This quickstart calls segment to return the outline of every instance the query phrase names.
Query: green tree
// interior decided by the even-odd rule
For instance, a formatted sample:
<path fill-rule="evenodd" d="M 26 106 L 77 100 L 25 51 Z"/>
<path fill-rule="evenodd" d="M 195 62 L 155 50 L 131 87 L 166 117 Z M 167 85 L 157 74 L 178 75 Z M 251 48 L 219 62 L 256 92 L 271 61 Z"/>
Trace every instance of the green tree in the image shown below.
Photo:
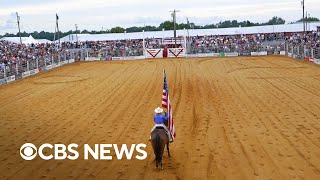
<path fill-rule="evenodd" d="M 174 23 L 170 21 L 166 21 L 162 23 L 161 23 L 159 27 L 159 30 L 165 29 L 166 30 L 173 30 L 174 28 Z"/>
<path fill-rule="evenodd" d="M 85 28 L 82 32 L 81 30 L 81 34 L 87 34 L 91 33 L 87 30 Z"/>
<path fill-rule="evenodd" d="M 304 21 L 311 22 L 315 22 L 320 21 L 318 18 L 314 17 L 309 17 L 304 19 L 306 20 Z M 302 17 L 301 19 L 296 22 L 302 22 L 303 21 Z"/>
<path fill-rule="evenodd" d="M 269 20 L 266 24 L 268 25 L 272 25 L 285 24 L 285 20 L 282 19 L 282 18 L 275 16 L 273 18 Z"/>
<path fill-rule="evenodd" d="M 231 23 L 232 27 L 239 27 L 239 24 L 237 20 L 233 20 Z"/>
<path fill-rule="evenodd" d="M 217 26 L 213 24 L 209 24 L 209 25 L 202 26 L 201 29 L 210 29 L 217 28 Z"/>
<path fill-rule="evenodd" d="M 118 26 L 113 28 L 109 31 L 112 33 L 124 33 L 125 31 L 125 29 L 121 27 Z"/>
<path fill-rule="evenodd" d="M 132 27 L 126 28 L 126 32 L 129 32 L 127 33 L 132 32 L 142 32 L 143 31 L 143 27 L 137 27 L 136 26 Z"/>

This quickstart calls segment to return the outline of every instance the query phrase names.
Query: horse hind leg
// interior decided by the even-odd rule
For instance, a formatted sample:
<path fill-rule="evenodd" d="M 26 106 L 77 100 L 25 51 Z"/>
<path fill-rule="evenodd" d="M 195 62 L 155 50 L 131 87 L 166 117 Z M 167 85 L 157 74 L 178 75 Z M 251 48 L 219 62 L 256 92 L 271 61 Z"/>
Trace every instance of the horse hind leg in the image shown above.
<path fill-rule="evenodd" d="M 170 143 L 167 143 L 167 147 L 168 157 L 171 157 L 170 153 L 169 144 Z"/>

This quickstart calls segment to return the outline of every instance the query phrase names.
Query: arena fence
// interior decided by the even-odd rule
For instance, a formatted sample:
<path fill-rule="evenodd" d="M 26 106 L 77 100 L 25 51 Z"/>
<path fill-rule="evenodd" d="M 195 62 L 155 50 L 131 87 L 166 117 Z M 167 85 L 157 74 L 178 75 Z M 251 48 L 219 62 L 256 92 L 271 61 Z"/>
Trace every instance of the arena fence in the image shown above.
<path fill-rule="evenodd" d="M 34 57 L 31 59 L 24 59 L 17 61 L 14 63 L 9 63 L 4 66 L 5 67 L 1 66 L 0 75 L 0 84 L 3 84 L 7 83 L 36 74 L 42 71 L 46 71 L 63 65 L 75 62 L 75 59 L 84 59 L 84 54 L 86 54 L 86 50 L 80 49 L 82 50 L 70 50 L 54 54 L 45 56 Z M 80 56 L 83 55 L 83 57 Z"/>
<path fill-rule="evenodd" d="M 7 83 L 36 74 L 42 71 L 46 71 L 60 66 L 78 61 L 117 60 L 131 60 L 144 59 L 165 58 L 188 57 L 186 58 L 197 57 L 221 57 L 244 56 L 253 56 L 276 55 L 287 55 L 290 57 L 297 59 L 320 64 L 320 48 L 310 48 L 306 46 L 298 46 L 287 44 L 272 46 L 265 46 L 261 45 L 257 46 L 252 46 L 248 45 L 244 46 L 236 46 L 234 47 L 230 46 L 194 47 L 190 46 L 187 48 L 169 48 L 147 49 L 138 49 L 134 50 L 130 49 L 122 50 L 115 50 L 111 51 L 106 49 L 95 50 L 90 48 L 70 49 L 50 55 L 36 57 L 32 57 L 31 59 L 21 59 L 15 63 L 9 63 L 3 66 L 3 63 L 0 67 L 0 84 L 4 84 Z"/>
<path fill-rule="evenodd" d="M 286 44 L 286 50 L 288 57 L 291 57 L 296 59 L 305 61 L 310 62 L 317 64 L 320 64 L 320 47 L 309 47 L 305 46 L 293 45 L 288 44 L 287 46 Z"/>

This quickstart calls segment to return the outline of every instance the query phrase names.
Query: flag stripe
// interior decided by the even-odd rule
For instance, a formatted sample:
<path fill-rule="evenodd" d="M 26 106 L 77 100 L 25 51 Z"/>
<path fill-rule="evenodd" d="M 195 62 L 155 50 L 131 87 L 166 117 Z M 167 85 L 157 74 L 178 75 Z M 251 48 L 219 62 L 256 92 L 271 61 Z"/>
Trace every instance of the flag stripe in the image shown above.
<path fill-rule="evenodd" d="M 176 136 L 175 127 L 173 121 L 172 108 L 171 106 L 167 83 L 165 71 L 164 72 L 164 83 L 162 99 L 162 106 L 163 108 L 167 108 L 168 118 L 168 128 L 172 137 L 175 138 Z"/>

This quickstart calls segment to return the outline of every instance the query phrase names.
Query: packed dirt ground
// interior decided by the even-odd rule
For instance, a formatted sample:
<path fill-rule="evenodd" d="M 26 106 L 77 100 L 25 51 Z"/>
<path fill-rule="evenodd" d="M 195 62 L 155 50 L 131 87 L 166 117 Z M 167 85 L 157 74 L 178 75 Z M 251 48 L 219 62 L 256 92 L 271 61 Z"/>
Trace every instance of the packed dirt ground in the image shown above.
<path fill-rule="evenodd" d="M 81 62 L 68 65 L 21 80 L 0 87 L 0 179 L 146 179 L 296 179 L 320 179 L 320 66 L 278 56 L 259 57 L 213 58 L 98 62 Z M 156 170 L 153 162 L 154 157 L 152 148 L 148 140 L 153 123 L 153 109 L 161 105 L 163 80 L 162 70 L 166 69 L 177 135 L 175 142 L 171 144 L 171 158 L 164 154 L 164 170 Z M 141 161 L 135 159 L 119 161 L 115 159 L 110 161 L 83 159 L 83 144 L 110 144 L 131 144 L 146 143 L 148 159 Z M 31 161 L 26 161 L 21 158 L 19 152 L 21 145 L 28 142 L 33 143 L 38 147 L 44 143 L 79 144 L 80 158 L 74 161 L 68 160 L 43 160 L 38 157 Z"/>

